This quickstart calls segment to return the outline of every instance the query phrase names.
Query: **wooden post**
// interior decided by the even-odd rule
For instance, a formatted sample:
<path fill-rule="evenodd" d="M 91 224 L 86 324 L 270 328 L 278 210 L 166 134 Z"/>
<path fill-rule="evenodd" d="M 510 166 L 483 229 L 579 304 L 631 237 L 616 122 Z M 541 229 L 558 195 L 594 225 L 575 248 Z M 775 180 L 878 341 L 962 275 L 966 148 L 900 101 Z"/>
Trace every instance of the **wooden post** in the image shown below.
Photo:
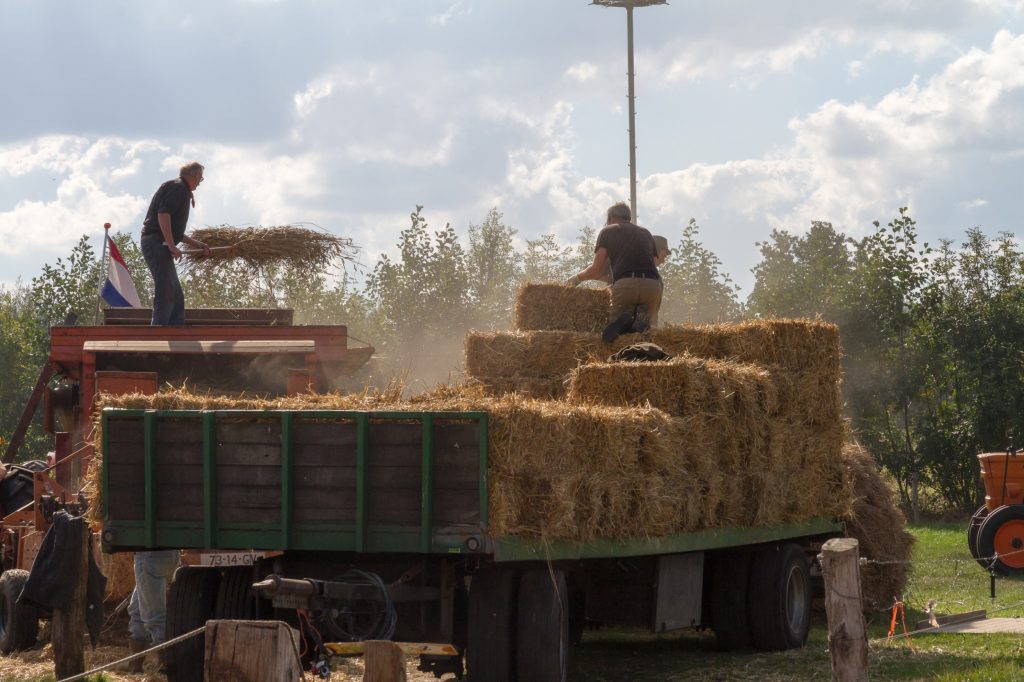
<path fill-rule="evenodd" d="M 68 521 L 70 534 L 76 533 L 80 535 L 79 551 L 74 560 L 77 567 L 70 605 L 65 609 L 54 608 L 52 614 L 52 643 L 54 655 L 55 677 L 59 680 L 85 672 L 84 645 L 84 637 L 86 629 L 85 615 L 87 606 L 88 550 L 91 532 L 83 517 L 74 517 Z"/>
<path fill-rule="evenodd" d="M 299 657 L 300 645 L 298 632 L 285 623 L 278 621 L 211 620 L 206 623 L 204 679 L 209 680 L 219 680 L 237 682 L 294 682 L 303 679 L 302 665 Z"/>
<path fill-rule="evenodd" d="M 838 682 L 859 682 L 868 680 L 868 645 L 862 607 L 862 599 L 860 579 L 858 541 L 853 538 L 834 538 L 824 544 L 820 557 L 825 587 L 825 601 L 829 634 L 828 640 L 831 659 L 832 679 Z"/>
<path fill-rule="evenodd" d="M 404 656 L 399 645 L 391 641 L 382 641 L 373 640 L 365 642 L 364 658 L 365 668 L 363 682 L 406 682 L 406 678 Z"/>

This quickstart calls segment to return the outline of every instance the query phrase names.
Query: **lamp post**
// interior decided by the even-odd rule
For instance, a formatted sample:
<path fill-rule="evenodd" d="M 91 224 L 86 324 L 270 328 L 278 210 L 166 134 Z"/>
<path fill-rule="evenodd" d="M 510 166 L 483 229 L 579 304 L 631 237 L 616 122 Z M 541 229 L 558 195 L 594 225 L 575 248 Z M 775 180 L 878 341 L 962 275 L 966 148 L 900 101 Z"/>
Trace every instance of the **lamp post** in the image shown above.
<path fill-rule="evenodd" d="M 636 174 L 635 112 L 634 62 L 633 45 L 633 11 L 635 7 L 641 7 L 667 4 L 667 0 L 592 0 L 591 4 L 606 7 L 621 7 L 626 9 L 627 17 L 627 54 L 628 66 L 629 142 L 630 196 L 630 205 L 634 223 L 637 223 Z"/>

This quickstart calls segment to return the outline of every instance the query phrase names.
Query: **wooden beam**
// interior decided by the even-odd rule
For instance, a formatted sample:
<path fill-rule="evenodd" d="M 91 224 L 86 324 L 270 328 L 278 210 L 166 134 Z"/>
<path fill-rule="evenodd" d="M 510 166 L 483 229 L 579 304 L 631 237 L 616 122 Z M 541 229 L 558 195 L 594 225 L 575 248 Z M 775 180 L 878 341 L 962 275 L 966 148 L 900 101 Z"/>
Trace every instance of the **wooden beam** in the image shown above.
<path fill-rule="evenodd" d="M 315 342 L 311 340 L 224 340 L 220 341 L 206 340 L 108 340 L 104 341 L 86 341 L 83 346 L 83 351 L 87 353 L 132 353 L 165 354 L 278 354 L 287 353 L 306 354 L 315 352 Z"/>
<path fill-rule="evenodd" d="M 69 605 L 65 608 L 54 608 L 52 614 L 52 624 L 51 637 L 54 655 L 55 677 L 59 680 L 77 675 L 85 671 L 84 645 L 83 639 L 86 631 L 87 583 L 89 566 L 88 557 L 90 538 L 90 530 L 83 517 L 74 517 L 67 522 L 71 525 L 69 535 L 78 532 L 81 537 L 77 553 L 74 557 L 74 564 L 77 568 L 73 578 L 74 586 Z"/>

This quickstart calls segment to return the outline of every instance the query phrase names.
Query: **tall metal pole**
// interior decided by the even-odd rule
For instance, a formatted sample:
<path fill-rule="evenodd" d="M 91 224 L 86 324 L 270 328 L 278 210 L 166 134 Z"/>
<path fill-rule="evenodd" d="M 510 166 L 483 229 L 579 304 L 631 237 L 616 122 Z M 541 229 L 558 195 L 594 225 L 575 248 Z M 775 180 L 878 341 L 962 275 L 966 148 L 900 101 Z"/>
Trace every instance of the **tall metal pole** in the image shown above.
<path fill-rule="evenodd" d="M 630 200 L 630 206 L 634 222 L 637 222 L 637 186 L 635 101 L 635 85 L 633 13 L 635 7 L 642 7 L 667 4 L 667 0 L 592 0 L 591 4 L 607 7 L 620 7 L 626 9 L 627 19 L 627 44 L 629 120 L 628 124 L 629 142 Z"/>
<path fill-rule="evenodd" d="M 627 21 L 628 76 L 629 124 L 629 159 L 630 181 L 630 205 L 634 224 L 638 224 L 636 181 L 637 183 L 636 160 L 635 122 L 634 58 L 633 39 L 633 4 L 626 5 Z"/>

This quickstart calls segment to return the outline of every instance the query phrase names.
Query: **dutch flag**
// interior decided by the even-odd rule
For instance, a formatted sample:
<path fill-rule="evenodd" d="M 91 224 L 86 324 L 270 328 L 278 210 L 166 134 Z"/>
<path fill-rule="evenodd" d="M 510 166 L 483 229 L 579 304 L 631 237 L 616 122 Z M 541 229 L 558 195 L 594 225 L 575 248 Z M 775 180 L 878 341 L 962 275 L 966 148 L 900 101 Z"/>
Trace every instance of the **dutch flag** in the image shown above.
<path fill-rule="evenodd" d="M 138 308 L 142 307 L 136 288 L 123 259 L 114 241 L 107 234 L 109 257 L 106 281 L 101 292 L 101 297 L 110 307 L 129 307 Z"/>

